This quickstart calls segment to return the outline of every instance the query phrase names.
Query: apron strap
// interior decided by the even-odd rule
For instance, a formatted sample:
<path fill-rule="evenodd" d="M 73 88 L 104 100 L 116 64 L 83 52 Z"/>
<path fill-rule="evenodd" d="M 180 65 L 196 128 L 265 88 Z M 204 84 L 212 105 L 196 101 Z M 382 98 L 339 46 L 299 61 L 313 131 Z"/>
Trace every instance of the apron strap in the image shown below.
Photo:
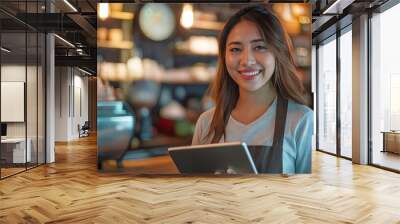
<path fill-rule="evenodd" d="M 274 135 L 272 149 L 268 158 L 262 160 L 262 168 L 261 172 L 274 173 L 283 173 L 283 167 L 282 163 L 283 157 L 283 145 L 286 121 L 288 105 L 288 100 L 283 98 L 278 94 L 277 101 L 277 106 L 275 118 L 275 122 Z"/>

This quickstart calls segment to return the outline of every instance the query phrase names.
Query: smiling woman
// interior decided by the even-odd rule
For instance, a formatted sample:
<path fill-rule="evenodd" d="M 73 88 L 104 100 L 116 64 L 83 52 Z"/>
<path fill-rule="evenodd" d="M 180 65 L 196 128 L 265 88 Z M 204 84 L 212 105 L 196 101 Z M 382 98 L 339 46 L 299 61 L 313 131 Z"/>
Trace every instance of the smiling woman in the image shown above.
<path fill-rule="evenodd" d="M 295 62 L 293 58 L 292 47 L 287 34 L 277 17 L 269 10 L 262 6 L 250 6 L 239 11 L 229 19 L 221 33 L 219 41 L 219 61 L 216 79 L 211 88 L 211 93 L 216 103 L 216 107 L 204 112 L 197 122 L 192 145 L 236 141 L 246 142 L 250 147 L 250 151 L 260 173 L 311 173 L 311 141 L 313 130 L 313 112 L 306 105 L 304 88 L 298 76 Z"/>
<path fill-rule="evenodd" d="M 269 88 L 266 84 L 269 81 L 273 74 L 275 66 L 275 56 L 267 46 L 255 23 L 245 20 L 238 23 L 230 32 L 227 39 L 227 48 L 225 52 L 227 70 L 231 77 L 238 84 L 240 91 L 256 91 L 262 87 Z"/>

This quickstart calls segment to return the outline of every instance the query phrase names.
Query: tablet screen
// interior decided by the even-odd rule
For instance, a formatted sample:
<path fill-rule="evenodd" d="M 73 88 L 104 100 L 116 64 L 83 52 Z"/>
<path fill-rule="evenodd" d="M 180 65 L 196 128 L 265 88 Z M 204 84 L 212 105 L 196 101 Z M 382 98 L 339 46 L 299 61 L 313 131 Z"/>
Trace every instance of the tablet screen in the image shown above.
<path fill-rule="evenodd" d="M 247 147 L 246 143 L 234 142 L 228 143 L 211 144 L 194 146 L 174 147 L 168 149 L 170 155 L 179 171 L 185 174 L 213 174 L 221 172 L 223 173 L 230 170 L 237 174 L 257 174 L 257 170 Z"/>

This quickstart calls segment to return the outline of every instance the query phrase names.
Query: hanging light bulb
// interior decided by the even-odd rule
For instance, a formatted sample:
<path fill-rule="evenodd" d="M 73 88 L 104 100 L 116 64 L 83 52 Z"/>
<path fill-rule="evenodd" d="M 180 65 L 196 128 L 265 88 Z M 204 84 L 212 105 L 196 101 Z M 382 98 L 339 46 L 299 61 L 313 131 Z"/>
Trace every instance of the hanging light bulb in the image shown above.
<path fill-rule="evenodd" d="M 305 4 L 301 3 L 297 3 L 299 4 L 291 4 L 290 7 L 291 5 L 291 10 L 293 14 L 293 15 L 298 16 L 305 15 L 306 13 L 306 8 Z"/>
<path fill-rule="evenodd" d="M 99 18 L 103 20 L 107 19 L 109 15 L 109 4 L 107 3 L 99 3 L 99 11 L 98 9 L 99 14 Z"/>
<path fill-rule="evenodd" d="M 185 3 L 183 6 L 182 14 L 181 17 L 180 22 L 183 27 L 187 29 L 190 29 L 188 28 L 192 27 L 194 20 L 193 8 L 192 4 Z"/>

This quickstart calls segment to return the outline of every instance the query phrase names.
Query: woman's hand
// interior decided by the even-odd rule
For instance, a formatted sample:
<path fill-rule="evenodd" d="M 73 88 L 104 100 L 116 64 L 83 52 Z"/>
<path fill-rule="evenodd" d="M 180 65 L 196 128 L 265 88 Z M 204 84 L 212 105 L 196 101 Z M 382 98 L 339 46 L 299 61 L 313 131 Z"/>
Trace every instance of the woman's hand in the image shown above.
<path fill-rule="evenodd" d="M 229 167 L 225 170 L 218 170 L 213 173 L 216 175 L 227 174 L 234 175 L 239 174 L 231 167 Z"/>
<path fill-rule="evenodd" d="M 229 167 L 226 171 L 227 174 L 238 174 L 233 168 Z"/>

